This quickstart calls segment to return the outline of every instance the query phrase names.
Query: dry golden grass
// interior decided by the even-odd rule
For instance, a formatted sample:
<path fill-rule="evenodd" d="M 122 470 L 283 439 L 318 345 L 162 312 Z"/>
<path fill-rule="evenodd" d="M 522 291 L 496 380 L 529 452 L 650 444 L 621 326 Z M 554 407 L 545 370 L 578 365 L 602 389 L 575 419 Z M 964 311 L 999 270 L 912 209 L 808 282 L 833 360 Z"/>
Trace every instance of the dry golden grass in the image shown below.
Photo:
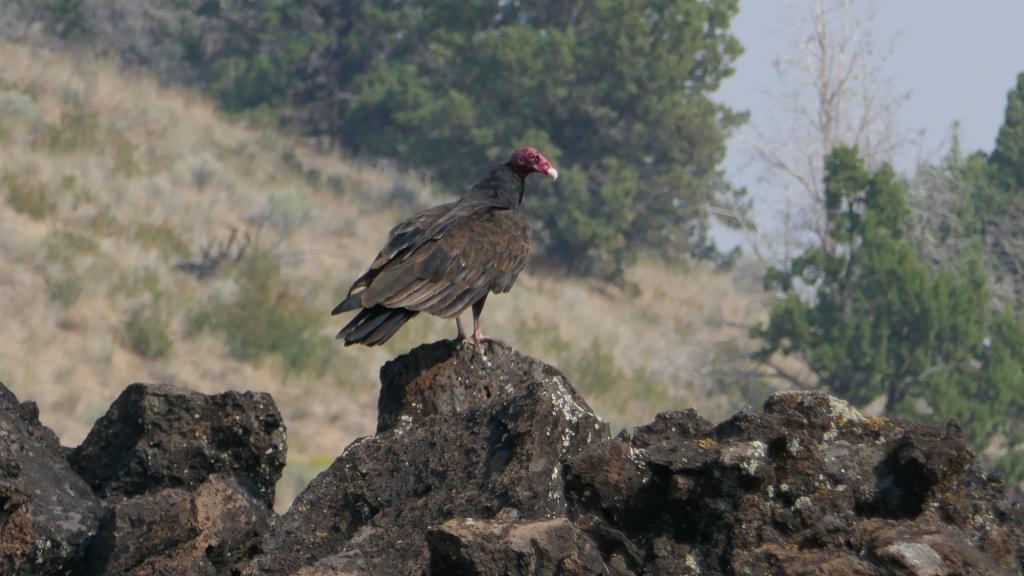
<path fill-rule="evenodd" d="M 268 391 L 274 395 L 289 427 L 289 481 L 281 487 L 281 504 L 356 436 L 373 433 L 378 369 L 385 360 L 419 343 L 453 335 L 453 323 L 418 317 L 384 348 L 336 348 L 324 373 L 289 374 L 273 356 L 254 363 L 233 359 L 217 333 L 186 334 L 189 317 L 213 299 L 237 289 L 229 275 L 202 282 L 173 268 L 174 263 L 206 242 L 224 239 L 232 227 L 244 230 L 270 208 L 297 216 L 297 226 L 265 224 L 259 241 L 280 255 L 290 292 L 311 309 L 324 311 L 323 335 L 330 336 L 345 321 L 325 316 L 375 253 L 393 222 L 411 211 L 441 200 L 415 174 L 401 173 L 387 166 L 315 152 L 297 139 L 221 117 L 207 100 L 187 91 L 161 86 L 148 76 L 126 72 L 110 61 L 0 43 L 0 313 L 0 378 L 22 398 L 38 401 L 42 419 L 69 445 L 76 445 L 124 386 L 134 381 L 167 381 L 211 393 L 228 389 Z M 739 401 L 714 387 L 714 363 L 726 349 L 739 354 L 752 349 L 742 330 L 730 326 L 753 322 L 765 312 L 758 292 L 700 264 L 676 267 L 645 260 L 628 273 L 641 292 L 631 297 L 592 283 L 527 271 L 511 294 L 490 299 L 484 317 L 485 332 L 563 368 L 602 415 L 621 427 L 648 421 L 657 411 L 691 406 L 718 418 Z M 174 347 L 165 359 L 143 359 L 125 344 L 122 325 L 140 306 L 165 319 Z"/>

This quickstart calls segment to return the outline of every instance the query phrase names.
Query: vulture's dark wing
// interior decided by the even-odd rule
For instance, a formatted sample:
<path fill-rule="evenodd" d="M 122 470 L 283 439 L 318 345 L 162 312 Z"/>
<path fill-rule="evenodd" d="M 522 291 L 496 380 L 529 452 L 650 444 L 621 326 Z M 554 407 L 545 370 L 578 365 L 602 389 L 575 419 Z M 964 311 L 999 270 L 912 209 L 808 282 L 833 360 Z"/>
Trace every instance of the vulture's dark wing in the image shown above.
<path fill-rule="evenodd" d="M 380 271 L 384 267 L 393 259 L 409 248 L 423 241 L 427 238 L 426 232 L 458 203 L 454 202 L 436 206 L 416 214 L 397 224 L 390 232 L 386 243 L 365 273 L 355 281 L 349 291 L 347 296 L 352 296 L 354 292 L 367 286 Z M 336 308 L 333 314 L 343 311 Z M 339 307 L 345 304 L 344 301 Z"/>
<path fill-rule="evenodd" d="M 443 317 L 454 316 L 490 292 L 507 292 L 524 266 L 529 252 L 529 227 L 525 217 L 517 210 L 485 210 L 457 220 L 444 230 L 412 249 L 402 257 L 393 259 L 383 266 L 360 294 L 361 306 L 367 308 L 378 306 L 424 312 Z"/>
<path fill-rule="evenodd" d="M 494 210 L 456 204 L 437 207 L 403 222 L 393 229 L 388 242 L 367 273 L 354 283 L 347 297 L 332 313 L 379 307 L 429 313 L 444 317 L 452 317 L 490 292 L 507 292 L 526 263 L 529 250 L 529 227 L 525 217 L 518 210 Z"/>

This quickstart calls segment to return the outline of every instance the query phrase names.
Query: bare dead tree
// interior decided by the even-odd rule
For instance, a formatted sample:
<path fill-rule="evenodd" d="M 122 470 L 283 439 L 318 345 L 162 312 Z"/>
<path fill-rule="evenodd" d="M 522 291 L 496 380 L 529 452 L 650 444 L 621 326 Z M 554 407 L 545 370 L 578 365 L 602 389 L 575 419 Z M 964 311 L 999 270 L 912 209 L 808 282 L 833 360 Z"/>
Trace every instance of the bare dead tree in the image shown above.
<path fill-rule="evenodd" d="M 869 166 L 874 168 L 897 153 L 913 139 L 897 126 L 896 114 L 909 95 L 896 93 L 884 74 L 884 66 L 893 49 L 894 38 L 882 45 L 872 33 L 878 9 L 874 0 L 787 0 L 789 45 L 774 61 L 777 85 L 765 94 L 774 107 L 772 113 L 754 119 L 750 126 L 748 151 L 755 166 L 761 167 L 761 185 L 751 190 L 754 201 L 775 211 L 757 228 L 745 226 L 748 242 L 762 265 L 784 268 L 808 248 L 815 247 L 834 255 L 839 248 L 831 241 L 825 204 L 825 157 L 839 145 L 856 146 Z M 791 367 L 780 357 L 759 360 L 752 368 L 741 363 L 728 367 L 754 371 L 757 377 L 776 386 L 805 388 L 817 385 L 814 367 L 797 362 Z M 814 287 L 799 285 L 799 289 L 810 297 Z"/>
<path fill-rule="evenodd" d="M 776 220 L 784 225 L 768 234 L 769 239 L 751 240 L 760 243 L 759 253 L 772 264 L 786 264 L 800 248 L 815 244 L 832 254 L 835 248 L 829 243 L 824 204 L 824 157 L 838 145 L 856 145 L 870 167 L 891 157 L 912 139 L 900 130 L 895 120 L 896 113 L 910 94 L 896 94 L 883 73 L 883 67 L 892 50 L 893 41 L 882 47 L 871 32 L 877 14 L 876 3 L 851 0 L 789 0 L 792 29 L 790 48 L 774 62 L 780 88 L 767 93 L 778 109 L 773 122 L 754 121 L 752 152 L 765 171 L 766 182 L 781 187 L 782 199 L 773 198 L 771 203 L 782 206 Z"/>
<path fill-rule="evenodd" d="M 212 241 L 204 244 L 200 249 L 199 259 L 179 262 L 174 267 L 201 280 L 205 280 L 217 274 L 223 264 L 228 263 L 236 264 L 242 261 L 256 241 L 258 236 L 258 231 L 247 230 L 240 236 L 237 228 L 232 227 L 226 240 L 219 243 Z"/>
<path fill-rule="evenodd" d="M 962 225 L 960 214 L 968 192 L 963 189 L 963 184 L 958 177 L 958 172 L 963 169 L 965 161 L 961 151 L 958 125 L 954 124 L 950 132 L 948 151 L 944 158 L 936 163 L 921 162 L 907 190 L 913 224 L 910 235 L 920 256 L 934 266 L 943 265 L 955 265 L 968 247 L 970 243 Z"/>

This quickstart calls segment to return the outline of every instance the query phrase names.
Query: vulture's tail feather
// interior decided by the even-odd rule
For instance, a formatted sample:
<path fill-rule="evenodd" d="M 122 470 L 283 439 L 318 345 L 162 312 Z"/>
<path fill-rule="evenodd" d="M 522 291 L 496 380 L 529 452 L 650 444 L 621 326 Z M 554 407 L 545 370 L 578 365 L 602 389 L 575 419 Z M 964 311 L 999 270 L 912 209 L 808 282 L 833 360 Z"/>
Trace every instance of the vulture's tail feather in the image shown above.
<path fill-rule="evenodd" d="M 393 336 L 401 327 L 407 321 L 417 313 L 412 311 L 411 314 L 394 314 L 373 331 L 363 342 L 368 346 L 373 346 L 381 344 L 385 342 Z"/>
<path fill-rule="evenodd" d="M 337 339 L 344 339 L 346 346 L 359 343 L 369 346 L 379 345 L 387 341 L 406 322 L 418 314 L 419 312 L 402 308 L 389 308 L 382 306 L 377 306 L 361 310 L 337 335 Z"/>
<path fill-rule="evenodd" d="M 362 291 L 348 296 L 332 310 L 331 315 L 336 315 L 340 313 L 354 310 L 361 306 L 361 299 Z"/>

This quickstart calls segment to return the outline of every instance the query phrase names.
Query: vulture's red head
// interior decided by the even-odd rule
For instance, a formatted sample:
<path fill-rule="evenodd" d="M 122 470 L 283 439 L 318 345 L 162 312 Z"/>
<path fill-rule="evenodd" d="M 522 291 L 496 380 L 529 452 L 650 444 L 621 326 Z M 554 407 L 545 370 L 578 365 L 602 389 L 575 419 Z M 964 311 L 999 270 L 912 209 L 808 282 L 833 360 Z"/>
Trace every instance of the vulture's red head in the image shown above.
<path fill-rule="evenodd" d="M 553 167 L 548 159 L 535 148 L 531 147 L 525 147 L 516 150 L 508 162 L 508 165 L 518 174 L 524 178 L 532 173 L 541 173 L 549 176 L 552 180 L 556 180 L 558 175 L 557 170 Z"/>

